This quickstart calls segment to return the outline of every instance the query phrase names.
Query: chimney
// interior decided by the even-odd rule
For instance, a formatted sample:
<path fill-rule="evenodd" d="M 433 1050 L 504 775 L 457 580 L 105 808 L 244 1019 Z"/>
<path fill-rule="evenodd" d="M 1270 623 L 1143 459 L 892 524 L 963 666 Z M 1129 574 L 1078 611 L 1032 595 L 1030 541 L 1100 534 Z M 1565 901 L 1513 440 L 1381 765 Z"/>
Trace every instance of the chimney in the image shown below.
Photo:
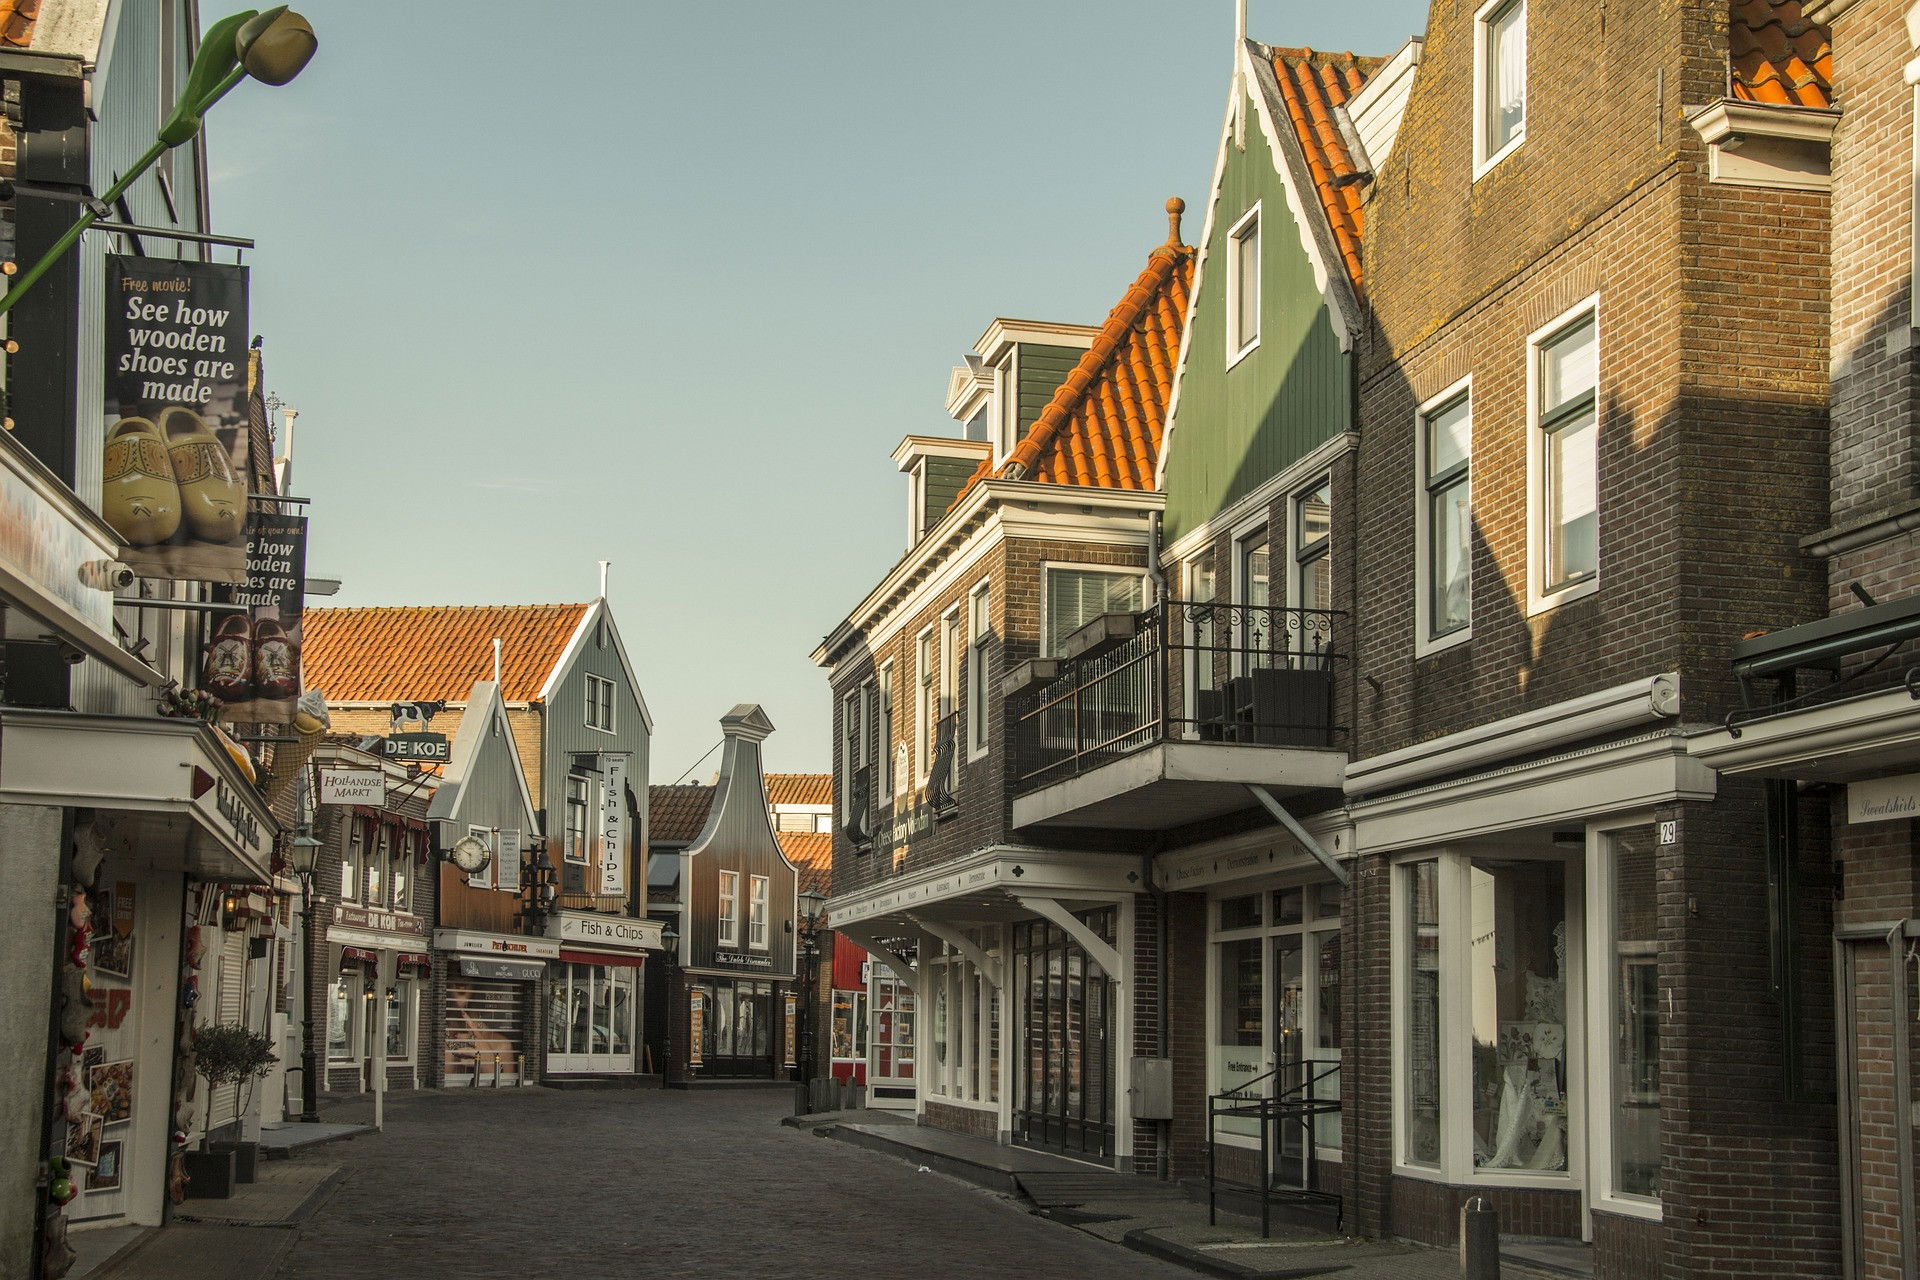
<path fill-rule="evenodd" d="M 610 565 L 610 560 L 598 560 L 600 577 L 599 598 L 603 600 L 607 597 Z"/>
<path fill-rule="evenodd" d="M 493 658 L 493 683 L 497 686 L 501 681 L 502 643 L 502 638 L 494 638 L 492 642 Z"/>

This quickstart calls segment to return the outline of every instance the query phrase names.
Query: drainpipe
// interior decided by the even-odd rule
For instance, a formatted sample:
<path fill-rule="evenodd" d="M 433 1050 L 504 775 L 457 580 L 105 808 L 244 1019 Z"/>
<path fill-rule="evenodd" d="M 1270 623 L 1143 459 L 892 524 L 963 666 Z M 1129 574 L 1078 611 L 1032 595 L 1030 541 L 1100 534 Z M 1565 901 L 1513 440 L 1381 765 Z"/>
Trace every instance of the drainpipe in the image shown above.
<path fill-rule="evenodd" d="M 1166 580 L 1160 564 L 1162 551 L 1162 513 L 1158 511 L 1149 512 L 1147 576 L 1150 584 L 1152 598 L 1149 604 L 1158 605 L 1166 597 Z"/>
<path fill-rule="evenodd" d="M 1144 855 L 1143 860 L 1144 881 L 1157 906 L 1157 1015 L 1156 1054 L 1161 1059 L 1170 1059 L 1170 1039 L 1168 1027 L 1170 1000 L 1168 986 L 1170 974 L 1168 906 L 1168 895 L 1163 886 L 1158 885 L 1153 874 L 1153 855 Z M 1168 1181 L 1170 1173 L 1170 1151 L 1172 1120 L 1160 1122 L 1161 1131 L 1158 1146 L 1157 1175 L 1161 1181 Z"/>

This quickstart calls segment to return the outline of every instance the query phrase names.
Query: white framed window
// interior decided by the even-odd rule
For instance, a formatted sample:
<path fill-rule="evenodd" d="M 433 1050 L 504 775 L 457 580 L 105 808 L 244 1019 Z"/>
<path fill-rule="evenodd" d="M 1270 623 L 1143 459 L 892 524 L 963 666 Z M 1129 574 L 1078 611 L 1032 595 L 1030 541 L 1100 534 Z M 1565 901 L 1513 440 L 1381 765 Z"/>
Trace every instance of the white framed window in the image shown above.
<path fill-rule="evenodd" d="M 1139 570 L 1047 565 L 1044 578 L 1044 620 L 1043 653 L 1047 656 L 1060 656 L 1067 637 L 1094 618 L 1110 613 L 1138 613 L 1142 607 L 1143 579 Z"/>
<path fill-rule="evenodd" d="M 610 733 L 616 732 L 615 703 L 615 685 L 613 681 L 596 675 L 586 674 L 584 687 L 586 724 L 588 728 Z"/>
<path fill-rule="evenodd" d="M 370 906 L 385 906 L 388 902 L 388 874 L 390 866 L 390 844 L 392 829 L 383 822 L 375 825 L 373 840 L 365 861 L 365 901 Z"/>
<path fill-rule="evenodd" d="M 767 876 L 753 875 L 750 879 L 749 922 L 748 941 L 750 949 L 758 951 L 767 951 L 769 946 L 768 932 L 770 899 L 770 882 Z"/>
<path fill-rule="evenodd" d="M 479 870 L 466 876 L 469 886 L 480 888 L 493 888 L 496 882 L 496 869 L 497 851 L 491 827 L 469 825 L 468 835 L 482 843 L 495 857 L 489 859 L 486 865 Z"/>
<path fill-rule="evenodd" d="M 1657 1219 L 1661 1215 L 1660 980 L 1656 890 L 1657 826 L 1650 814 L 1593 825 L 1587 832 L 1588 1006 L 1597 1043 L 1588 1057 L 1592 1122 L 1589 1144 L 1589 1182 L 1595 1203 L 1619 1212 Z"/>
<path fill-rule="evenodd" d="M 873 789 L 875 803 L 877 803 L 880 789 L 878 785 L 878 767 L 883 750 L 878 739 L 879 725 L 879 693 L 875 680 L 869 679 L 862 683 L 860 691 L 860 764 L 873 771 L 869 781 Z"/>
<path fill-rule="evenodd" d="M 327 1041 L 327 1057 L 330 1062 L 352 1062 L 362 1055 L 362 1030 L 364 1022 L 365 982 L 364 971 L 358 964 L 337 976 L 328 986 Z"/>
<path fill-rule="evenodd" d="M 968 603 L 969 641 L 967 651 L 968 745 L 970 759 L 987 753 L 989 709 L 988 682 L 990 678 L 988 645 L 991 634 L 989 584 L 983 580 L 971 590 Z"/>
<path fill-rule="evenodd" d="M 1184 732 L 1189 736 L 1213 731 L 1200 722 L 1217 722 L 1224 714 L 1220 693 L 1227 674 L 1216 660 L 1222 646 L 1227 643 L 1226 624 L 1230 619 L 1230 609 L 1201 607 L 1216 604 L 1220 598 L 1220 574 L 1211 544 L 1185 561 L 1180 568 L 1187 608 L 1181 611 L 1181 632 L 1186 648 L 1183 663 Z"/>
<path fill-rule="evenodd" d="M 365 858 L 365 824 L 357 818 L 350 818 L 348 822 L 348 836 L 342 853 L 341 870 L 341 898 L 346 901 L 358 901 L 361 893 L 360 882 L 361 868 Z"/>
<path fill-rule="evenodd" d="M 1011 350 L 993 367 L 994 461 L 996 467 L 1019 444 L 1019 402 L 1017 372 L 1017 347 Z"/>
<path fill-rule="evenodd" d="M 389 901 L 393 911 L 410 912 L 412 884 L 411 880 L 412 838 L 409 834 L 397 832 L 389 849 Z"/>
<path fill-rule="evenodd" d="M 1526 130 L 1527 64 L 1527 0 L 1488 0 L 1477 10 L 1475 26 L 1474 179 L 1485 173 L 1524 141 Z"/>
<path fill-rule="evenodd" d="M 1596 590 L 1598 574 L 1598 395 L 1599 347 L 1596 303 L 1590 299 L 1529 338 L 1529 606 L 1534 613 Z"/>
<path fill-rule="evenodd" d="M 1494 845 L 1410 858 L 1394 865 L 1392 887 L 1392 974 L 1396 1171 L 1417 1177 L 1506 1186 L 1579 1186 L 1572 1156 L 1582 1150 L 1585 975 L 1582 866 L 1580 856 Z"/>
<path fill-rule="evenodd" d="M 881 665 L 878 684 L 878 705 L 879 727 L 876 737 L 878 756 L 876 760 L 876 801 L 889 798 L 900 780 L 895 777 L 894 754 L 894 687 L 895 663 L 890 659 Z"/>
<path fill-rule="evenodd" d="M 1419 475 L 1419 508 L 1417 513 L 1416 654 L 1434 652 L 1471 638 L 1471 448 L 1472 427 L 1470 383 L 1463 381 L 1420 408 L 1416 443 Z"/>
<path fill-rule="evenodd" d="M 724 946 L 737 946 L 739 938 L 739 872 L 721 869 L 718 873 L 717 900 L 717 942 Z"/>
<path fill-rule="evenodd" d="M 921 1007 L 927 1014 L 927 1070 L 923 1078 L 926 1091 L 949 1102 L 984 1109 L 998 1103 L 1002 1031 L 999 995 L 986 975 L 952 943 L 938 940 L 927 952 L 924 971 L 926 996 Z M 1001 930 L 996 927 L 967 928 L 967 941 L 994 962 L 1005 964 Z"/>
<path fill-rule="evenodd" d="M 1238 535 L 1233 542 L 1234 600 L 1247 608 L 1233 611 L 1238 623 L 1232 645 L 1233 653 L 1232 669 L 1237 676 L 1258 666 L 1257 655 L 1285 642 L 1285 631 L 1275 628 L 1275 617 L 1268 611 L 1273 602 L 1271 587 L 1271 541 L 1268 527 L 1263 524 L 1252 531 Z"/>
<path fill-rule="evenodd" d="M 589 859 L 592 786 L 589 779 L 580 775 L 568 775 L 565 785 L 565 807 L 563 855 L 564 861 L 583 864 Z"/>
<path fill-rule="evenodd" d="M 930 773 L 936 699 L 937 659 L 937 645 L 932 629 L 928 628 L 917 634 L 915 642 L 915 690 L 914 723 L 915 755 L 914 768 L 917 781 L 923 785 Z"/>
<path fill-rule="evenodd" d="M 909 545 L 916 544 L 926 531 L 927 520 L 926 501 L 926 464 L 923 459 L 908 471 L 908 499 Z"/>
<path fill-rule="evenodd" d="M 1323 478 L 1311 488 L 1294 496 L 1292 507 L 1292 523 L 1294 562 L 1291 590 L 1293 607 L 1312 610 L 1332 609 L 1333 568 L 1331 558 L 1332 500 L 1330 480 Z"/>
<path fill-rule="evenodd" d="M 1259 345 L 1261 302 L 1261 207 L 1257 202 L 1229 229 L 1226 313 L 1226 363 L 1230 369 Z"/>

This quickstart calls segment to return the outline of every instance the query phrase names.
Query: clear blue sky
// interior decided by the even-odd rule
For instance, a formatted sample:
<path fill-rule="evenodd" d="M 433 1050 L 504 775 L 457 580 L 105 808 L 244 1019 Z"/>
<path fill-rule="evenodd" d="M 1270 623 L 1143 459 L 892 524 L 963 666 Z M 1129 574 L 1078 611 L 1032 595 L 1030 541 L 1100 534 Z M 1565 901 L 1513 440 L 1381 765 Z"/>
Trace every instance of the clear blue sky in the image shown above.
<path fill-rule="evenodd" d="M 717 718 L 736 702 L 761 702 L 779 729 L 766 748 L 776 770 L 823 771 L 830 761 L 827 680 L 807 656 L 904 549 L 904 483 L 887 456 L 902 434 L 957 431 L 941 410 L 948 372 L 996 314 L 1097 324 L 1166 233 L 1162 203 L 1174 193 L 1189 201 L 1188 240 L 1198 235 L 1230 73 L 1233 0 L 978 0 L 965 6 L 855 0 L 788 2 L 303 0 L 322 49 L 301 79 L 279 90 L 244 84 L 208 118 L 215 228 L 254 237 L 254 329 L 264 335 L 268 388 L 299 409 L 295 489 L 314 500 L 310 572 L 345 580 L 338 604 L 545 602 L 591 599 L 601 557 L 614 562 L 610 597 L 655 717 L 653 780 L 669 782 L 718 740 Z M 1426 0 L 1251 0 L 1250 35 L 1272 43 L 1390 53 L 1424 25 Z"/>

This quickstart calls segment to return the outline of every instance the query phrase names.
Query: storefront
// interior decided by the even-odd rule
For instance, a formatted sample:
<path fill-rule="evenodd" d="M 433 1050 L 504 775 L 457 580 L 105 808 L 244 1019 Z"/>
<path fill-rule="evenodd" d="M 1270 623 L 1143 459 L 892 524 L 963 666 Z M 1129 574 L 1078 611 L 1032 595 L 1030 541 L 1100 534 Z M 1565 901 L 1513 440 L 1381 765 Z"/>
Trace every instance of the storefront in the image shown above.
<path fill-rule="evenodd" d="M 713 1079 L 781 1079 L 795 1066 L 798 1010 L 790 982 L 707 973 L 689 975 L 690 1008 L 697 1011 L 699 1077 Z"/>
<path fill-rule="evenodd" d="M 869 1047 L 871 1040 L 869 983 L 873 963 L 864 951 L 847 939 L 834 934 L 834 945 L 828 1005 L 828 1025 L 826 1031 L 826 1055 L 831 1078 L 863 1086 L 869 1078 Z"/>
<path fill-rule="evenodd" d="M 445 969 L 442 1081 L 449 1087 L 516 1085 L 531 1078 L 530 1050 L 537 1046 L 538 999 L 551 965 L 561 959 L 559 942 L 544 938 L 443 929 L 434 932 L 435 957 Z"/>
<path fill-rule="evenodd" d="M 870 1011 L 868 1096 L 869 1106 L 888 1107 L 913 1106 L 916 1084 L 916 997 L 913 988 L 884 963 L 870 962 L 870 980 L 867 986 L 867 1006 Z"/>
<path fill-rule="evenodd" d="M 589 912 L 560 911 L 548 922 L 549 937 L 560 942 L 557 962 L 549 967 L 546 1066 L 547 1074 L 629 1075 L 654 1071 L 638 1038 L 641 1024 L 642 968 L 647 951 L 660 948 L 661 928 L 657 922 Z"/>
<path fill-rule="evenodd" d="M 339 902 L 332 908 L 322 944 L 327 984 L 326 1088 L 331 1092 L 366 1092 L 375 1089 L 375 1071 L 385 1067 L 388 1089 L 422 1087 L 427 1074 L 421 1051 L 421 1009 L 432 973 L 425 922 L 413 913 Z"/>
<path fill-rule="evenodd" d="M 101 716 L 11 708 L 6 715 L 6 750 L 0 754 L 0 796 L 16 851 L 27 855 L 30 832 L 45 838 L 44 858 L 85 891 L 67 910 L 69 930 L 88 929 L 88 945 L 64 950 L 59 981 L 67 996 L 53 1102 L 60 1148 L 74 1168 L 77 1194 L 67 1211 L 72 1222 L 158 1224 L 177 1148 L 170 1135 L 203 1133 L 215 1108 L 203 1088 L 191 1102 L 175 1091 L 175 1049 L 189 1022 L 206 1022 L 225 1009 L 242 1022 L 251 924 L 237 917 L 223 933 L 227 886 L 266 886 L 276 828 L 258 792 L 216 731 L 195 720 Z"/>

